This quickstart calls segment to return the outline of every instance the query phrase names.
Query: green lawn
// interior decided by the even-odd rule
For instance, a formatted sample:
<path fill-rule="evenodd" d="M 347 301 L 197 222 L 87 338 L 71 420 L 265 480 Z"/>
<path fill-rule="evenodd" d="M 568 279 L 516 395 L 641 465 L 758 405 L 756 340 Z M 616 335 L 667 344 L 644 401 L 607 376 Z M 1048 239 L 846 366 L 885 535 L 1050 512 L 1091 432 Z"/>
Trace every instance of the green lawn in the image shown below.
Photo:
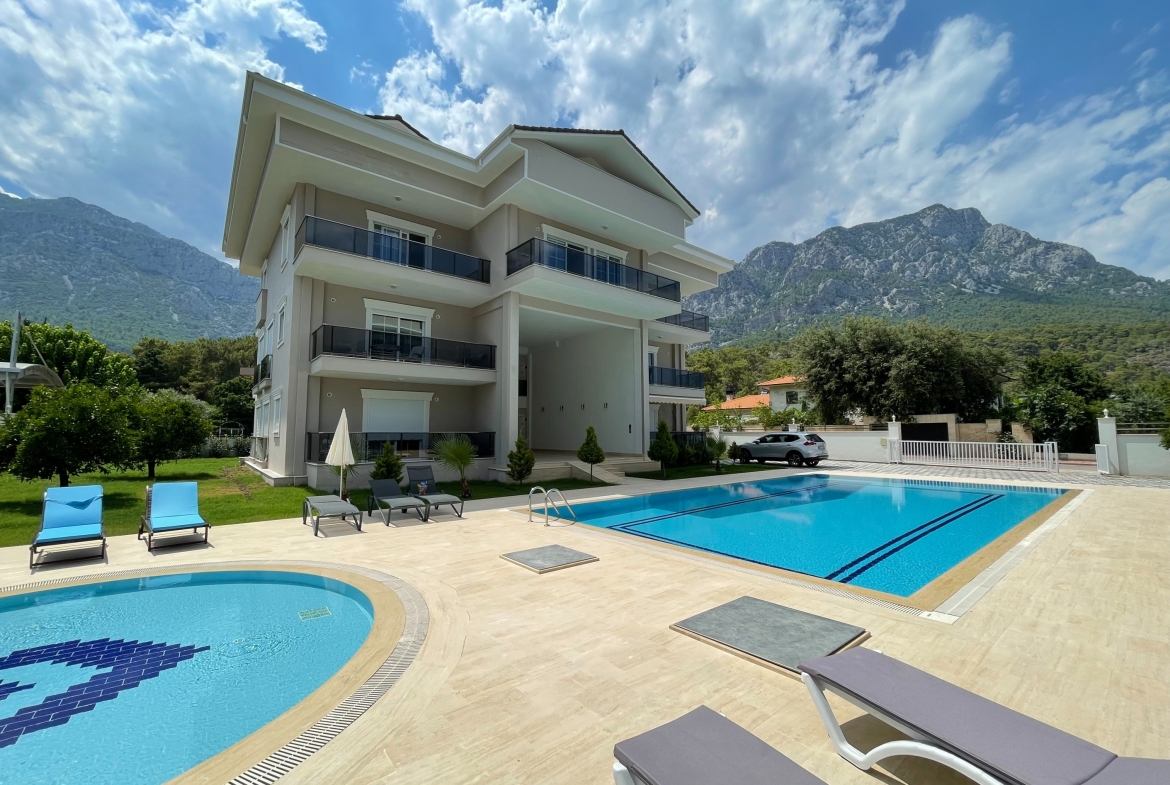
<path fill-rule="evenodd" d="M 261 477 L 232 458 L 218 459 L 189 459 L 160 465 L 156 472 L 158 481 L 199 481 L 200 513 L 213 525 L 220 525 L 300 516 L 303 497 L 316 492 L 304 486 L 270 487 Z M 149 482 L 144 471 L 83 475 L 71 478 L 71 485 L 100 484 L 104 487 L 103 516 L 107 535 L 135 534 L 145 507 L 145 487 Z M 56 481 L 21 482 L 8 473 L 0 473 L 0 546 L 29 545 L 39 526 L 44 490 Z M 473 500 L 526 494 L 531 485 L 506 485 L 498 482 L 474 481 L 470 483 Z M 603 482 L 591 485 L 586 481 L 565 479 L 543 484 L 566 490 L 606 486 Z M 459 483 L 437 483 L 442 492 L 460 495 Z M 352 499 L 358 507 L 365 509 L 366 491 L 355 490 Z"/>
<path fill-rule="evenodd" d="M 716 475 L 714 464 L 706 465 L 693 465 L 684 467 L 668 468 L 666 477 L 664 478 L 661 471 L 634 473 L 626 475 L 634 478 L 658 480 L 672 480 L 687 479 L 699 477 L 710 477 L 779 469 L 784 468 L 787 464 L 774 463 L 761 465 L 755 464 L 723 463 L 722 468 L 722 474 Z"/>

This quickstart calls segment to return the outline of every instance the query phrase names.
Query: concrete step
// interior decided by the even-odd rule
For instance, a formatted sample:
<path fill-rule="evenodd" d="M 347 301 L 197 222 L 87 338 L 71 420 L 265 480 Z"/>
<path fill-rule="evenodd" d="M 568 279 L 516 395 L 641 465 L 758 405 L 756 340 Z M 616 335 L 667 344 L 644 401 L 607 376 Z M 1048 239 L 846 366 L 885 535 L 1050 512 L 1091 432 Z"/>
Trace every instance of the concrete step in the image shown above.
<path fill-rule="evenodd" d="M 623 484 L 625 481 L 624 473 L 620 476 L 599 465 L 592 466 L 592 479 L 611 484 Z M 574 460 L 565 462 L 573 469 L 573 476 L 583 479 L 588 479 L 591 473 L 589 465 L 581 461 Z"/>

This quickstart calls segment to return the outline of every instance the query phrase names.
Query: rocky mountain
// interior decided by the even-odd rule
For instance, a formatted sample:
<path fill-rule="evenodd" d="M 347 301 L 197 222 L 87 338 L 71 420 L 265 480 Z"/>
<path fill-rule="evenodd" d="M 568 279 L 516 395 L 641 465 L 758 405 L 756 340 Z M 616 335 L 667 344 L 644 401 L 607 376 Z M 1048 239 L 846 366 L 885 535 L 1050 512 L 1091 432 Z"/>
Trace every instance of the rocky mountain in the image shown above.
<path fill-rule="evenodd" d="M 71 198 L 45 199 L 18 199 L 0 195 L 0 320 L 11 319 L 18 308 L 29 320 L 71 324 L 88 330 L 113 348 L 127 350 L 143 336 L 157 336 L 173 340 L 240 335 L 251 331 L 258 280 L 241 276 L 229 265 L 180 240 L 169 238 L 142 224 L 123 219 L 99 207 Z"/>
<path fill-rule="evenodd" d="M 1100 263 L 1086 250 L 1066 244 L 1039 240 L 1025 232 L 1002 224 L 991 225 L 978 210 L 934 205 L 913 214 L 847 228 L 837 226 L 801 243 L 772 242 L 752 250 L 733 271 L 723 276 L 719 288 L 688 297 L 684 307 L 713 317 L 714 342 L 788 336 L 805 325 L 850 314 L 884 315 L 893 318 L 927 318 L 967 329 L 983 331 L 1050 323 L 1123 323 L 1156 320 L 1170 315 L 1170 284 L 1139 275 L 1127 269 Z"/>

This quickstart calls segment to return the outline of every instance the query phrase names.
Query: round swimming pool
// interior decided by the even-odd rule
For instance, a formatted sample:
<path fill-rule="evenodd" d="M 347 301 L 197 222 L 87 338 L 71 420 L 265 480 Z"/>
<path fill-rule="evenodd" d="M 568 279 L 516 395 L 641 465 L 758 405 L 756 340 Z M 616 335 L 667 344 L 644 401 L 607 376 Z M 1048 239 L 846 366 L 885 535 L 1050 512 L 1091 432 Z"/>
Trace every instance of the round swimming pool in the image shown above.
<path fill-rule="evenodd" d="M 236 743 L 297 704 L 342 668 L 365 642 L 373 623 L 373 607 L 365 594 L 347 583 L 313 574 L 287 571 L 245 570 L 196 572 L 104 582 L 0 598 L 0 783 L 119 783 L 123 785 L 153 785 L 167 781 Z"/>

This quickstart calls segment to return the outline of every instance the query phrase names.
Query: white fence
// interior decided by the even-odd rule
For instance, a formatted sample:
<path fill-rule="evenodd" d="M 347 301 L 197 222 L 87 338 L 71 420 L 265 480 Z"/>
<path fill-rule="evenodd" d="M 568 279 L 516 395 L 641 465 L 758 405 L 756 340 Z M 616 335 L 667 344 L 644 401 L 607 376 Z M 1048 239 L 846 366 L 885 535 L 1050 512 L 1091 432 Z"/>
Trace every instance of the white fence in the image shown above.
<path fill-rule="evenodd" d="M 1055 442 L 1039 443 L 1011 443 L 890 440 L 890 460 L 894 463 L 901 463 L 975 468 L 991 468 L 1054 472 L 1059 470 L 1057 447 Z"/>

